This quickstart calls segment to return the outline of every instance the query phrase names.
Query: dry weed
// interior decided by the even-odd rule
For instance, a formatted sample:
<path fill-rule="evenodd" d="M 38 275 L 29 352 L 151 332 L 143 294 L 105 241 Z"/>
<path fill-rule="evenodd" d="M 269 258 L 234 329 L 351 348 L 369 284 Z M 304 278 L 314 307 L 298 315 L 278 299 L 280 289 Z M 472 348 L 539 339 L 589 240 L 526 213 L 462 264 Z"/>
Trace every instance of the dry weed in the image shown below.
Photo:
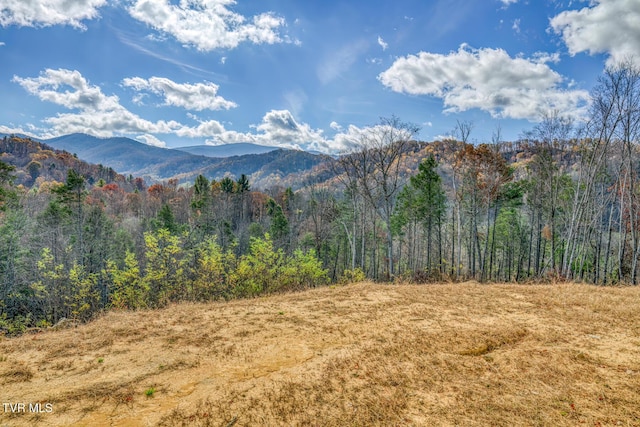
<path fill-rule="evenodd" d="M 16 383 L 26 382 L 31 380 L 33 378 L 34 374 L 33 370 L 25 363 L 21 362 L 13 366 L 9 366 L 7 370 L 0 375 L 3 384 Z"/>
<path fill-rule="evenodd" d="M 32 421 L 50 425 L 275 426 L 502 425 L 509 426 L 640 425 L 640 288 L 601 288 L 577 284 L 488 285 L 473 283 L 426 285 L 350 285 L 227 303 L 174 305 L 156 312 L 110 313 L 85 326 L 0 341 L 0 352 L 12 361 L 0 365 L 4 391 L 21 400 L 49 400 L 56 404 L 56 413 L 35 418 L 0 417 L 8 426 Z M 28 381 L 6 382 L 14 360 L 32 374 Z M 143 397 L 150 384 L 158 391 L 151 400 Z M 105 357 L 98 370 L 97 357 Z"/>

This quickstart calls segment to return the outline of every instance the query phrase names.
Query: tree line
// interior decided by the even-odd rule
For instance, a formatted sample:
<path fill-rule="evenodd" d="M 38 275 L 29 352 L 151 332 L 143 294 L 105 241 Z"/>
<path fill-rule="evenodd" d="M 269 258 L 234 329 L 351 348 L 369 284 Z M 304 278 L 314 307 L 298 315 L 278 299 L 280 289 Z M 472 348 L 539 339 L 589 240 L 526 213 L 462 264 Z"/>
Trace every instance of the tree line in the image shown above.
<path fill-rule="evenodd" d="M 556 110 L 544 115 L 540 122 L 515 143 L 503 142 L 498 128 L 490 142 L 475 145 L 469 142 L 473 127 L 470 122 L 457 122 L 456 138 L 416 147 L 417 127 L 392 116 L 351 140 L 351 149 L 331 162 L 332 179 L 310 180 L 301 189 L 279 188 L 255 192 L 246 176 L 210 180 L 201 174 L 190 185 L 179 185 L 175 179 L 145 187 L 138 179 L 133 186 L 101 180 L 91 183 L 74 169 L 69 169 L 64 183 L 50 182 L 28 188 L 13 185 L 13 167 L 0 161 L 0 329 L 16 333 L 29 327 L 52 325 L 64 318 L 86 320 L 102 310 L 113 308 L 130 309 L 159 307 L 175 301 L 205 301 L 255 296 L 266 293 L 308 288 L 332 282 L 364 279 L 385 280 L 400 278 L 421 282 L 444 280 L 519 281 L 547 279 L 584 281 L 597 284 L 638 283 L 640 248 L 640 187 L 638 181 L 638 135 L 640 131 L 640 70 L 629 61 L 606 69 L 593 92 L 588 121 L 577 124 Z"/>

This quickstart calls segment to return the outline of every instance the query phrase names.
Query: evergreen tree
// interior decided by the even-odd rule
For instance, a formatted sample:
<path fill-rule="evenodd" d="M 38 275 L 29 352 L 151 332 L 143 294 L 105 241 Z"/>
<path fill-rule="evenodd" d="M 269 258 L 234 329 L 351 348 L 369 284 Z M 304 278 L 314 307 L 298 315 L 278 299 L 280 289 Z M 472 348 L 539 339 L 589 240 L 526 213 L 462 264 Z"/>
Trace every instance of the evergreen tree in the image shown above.
<path fill-rule="evenodd" d="M 12 187 L 14 178 L 12 174 L 16 167 L 0 161 L 0 211 L 6 210 L 7 204 L 11 204 L 11 203 L 16 201 L 16 194 Z"/>
<path fill-rule="evenodd" d="M 197 210 L 200 210 L 207 207 L 211 195 L 210 190 L 210 184 L 207 178 L 201 174 L 197 176 L 197 177 L 194 183 L 194 195 L 192 203 L 192 207 Z"/>
<path fill-rule="evenodd" d="M 241 174 L 236 183 L 236 191 L 240 194 L 246 193 L 246 192 L 250 191 L 250 186 L 248 178 L 245 174 Z"/>
<path fill-rule="evenodd" d="M 441 232 L 445 214 L 446 204 L 446 199 L 441 179 L 436 171 L 437 165 L 435 158 L 431 155 L 420 163 L 418 174 L 410 178 L 410 185 L 416 190 L 416 203 L 417 215 L 421 220 L 426 230 L 427 238 L 427 266 L 431 270 L 433 257 L 432 254 L 434 234 L 438 232 L 438 260 L 437 265 L 441 268 L 442 256 L 442 239 Z"/>
<path fill-rule="evenodd" d="M 168 231 L 172 234 L 178 233 L 179 227 L 175 219 L 175 217 L 171 208 L 168 204 L 164 204 L 158 213 L 155 222 L 155 230 L 164 229 Z"/>
<path fill-rule="evenodd" d="M 235 192 L 236 185 L 232 179 L 228 177 L 224 177 L 220 182 L 221 188 L 224 193 L 229 194 Z"/>
<path fill-rule="evenodd" d="M 281 207 L 274 199 L 270 198 L 267 202 L 267 214 L 271 216 L 271 224 L 270 231 L 271 235 L 276 241 L 280 243 L 281 247 L 286 244 L 289 233 L 289 223 Z"/>
<path fill-rule="evenodd" d="M 86 196 L 84 177 L 78 173 L 73 169 L 69 169 L 67 175 L 66 183 L 52 190 L 57 196 L 57 200 L 66 212 L 72 221 L 73 227 L 73 235 L 71 240 L 73 249 L 74 258 L 78 263 L 83 263 L 84 245 L 84 200 Z"/>
<path fill-rule="evenodd" d="M 432 155 L 420 162 L 417 174 L 411 177 L 409 184 L 404 187 L 399 195 L 397 208 L 394 213 L 392 224 L 395 234 L 402 234 L 404 228 L 410 227 L 412 234 L 408 236 L 409 244 L 409 267 L 414 270 L 420 263 L 416 258 L 420 256 L 421 251 L 417 250 L 422 246 L 416 240 L 417 225 L 420 224 L 424 230 L 426 236 L 425 260 L 424 264 L 431 275 L 434 265 L 433 258 L 439 260 L 435 264 L 442 273 L 442 226 L 445 217 L 446 203 L 446 198 L 441 179 L 436 170 L 438 165 L 435 159 Z M 437 241 L 437 255 L 434 255 L 434 241 Z"/>

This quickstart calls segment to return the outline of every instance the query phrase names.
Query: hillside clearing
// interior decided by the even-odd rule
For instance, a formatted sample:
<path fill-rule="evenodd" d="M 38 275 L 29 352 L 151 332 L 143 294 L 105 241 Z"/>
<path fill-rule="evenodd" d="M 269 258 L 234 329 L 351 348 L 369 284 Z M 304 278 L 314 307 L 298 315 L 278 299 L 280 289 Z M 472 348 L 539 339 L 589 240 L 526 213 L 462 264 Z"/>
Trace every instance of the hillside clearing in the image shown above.
<path fill-rule="evenodd" d="M 111 312 L 87 325 L 0 339 L 0 399 L 4 403 L 27 403 L 25 413 L 0 408 L 0 425 L 223 426 L 284 425 L 352 426 L 377 425 L 640 425 L 640 287 L 608 288 L 574 284 L 552 285 L 483 285 L 476 283 L 419 286 L 360 284 L 255 299 L 209 304 L 179 304 L 157 311 Z M 52 404 L 53 413 L 29 413 L 28 404 Z"/>

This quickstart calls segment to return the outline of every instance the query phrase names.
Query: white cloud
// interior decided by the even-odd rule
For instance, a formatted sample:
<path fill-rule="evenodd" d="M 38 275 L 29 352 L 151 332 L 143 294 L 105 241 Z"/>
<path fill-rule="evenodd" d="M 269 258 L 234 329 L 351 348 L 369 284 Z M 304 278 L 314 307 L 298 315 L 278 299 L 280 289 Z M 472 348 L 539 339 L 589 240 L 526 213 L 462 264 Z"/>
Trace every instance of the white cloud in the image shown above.
<path fill-rule="evenodd" d="M 138 135 L 137 140 L 145 144 L 158 147 L 164 148 L 166 147 L 166 143 L 165 142 L 160 140 L 154 136 L 149 134 Z"/>
<path fill-rule="evenodd" d="M 190 112 L 186 116 L 197 122 L 194 126 L 174 121 L 151 121 L 143 118 L 121 105 L 116 95 L 105 95 L 99 87 L 91 84 L 78 70 L 46 69 L 37 78 L 25 78 L 14 76 L 13 81 L 19 84 L 27 91 L 43 100 L 51 102 L 74 111 L 56 114 L 43 120 L 44 128 L 27 125 L 28 130 L 0 125 L 0 132 L 27 134 L 37 138 L 48 138 L 71 133 L 85 133 L 101 137 L 128 136 L 150 145 L 164 147 L 165 143 L 158 135 L 173 135 L 183 138 L 203 138 L 207 144 L 250 142 L 287 148 L 298 148 L 329 153 L 342 151 L 352 146 L 368 130 L 350 125 L 346 131 L 336 122 L 331 123 L 331 128 L 338 132 L 333 138 L 326 138 L 321 129 L 314 129 L 308 124 L 297 121 L 289 110 L 271 110 L 264 115 L 259 124 L 252 126 L 253 131 L 241 132 L 225 129 L 224 125 L 216 120 L 201 120 Z M 128 83 L 146 85 L 151 79 L 142 82 L 134 81 Z"/>
<path fill-rule="evenodd" d="M 119 100 L 117 96 L 108 96 L 104 95 L 99 87 L 89 85 L 80 72 L 63 69 L 47 69 L 36 78 L 22 78 L 15 75 L 12 80 L 20 85 L 30 93 L 36 95 L 42 100 L 52 102 L 63 106 L 70 109 L 79 109 L 87 111 L 104 111 L 114 109 L 119 106 Z"/>
<path fill-rule="evenodd" d="M 180 128 L 176 129 L 174 133 L 178 136 L 192 138 L 211 137 L 224 135 L 226 131 L 223 125 L 219 122 L 215 120 L 209 120 L 207 121 L 199 121 L 198 125 L 194 127 L 186 126 L 181 126 Z"/>
<path fill-rule="evenodd" d="M 388 43 L 387 43 L 383 40 L 381 36 L 378 36 L 377 42 L 381 47 L 384 52 L 388 47 Z"/>
<path fill-rule="evenodd" d="M 346 131 L 344 131 L 334 136 L 333 140 L 329 141 L 329 145 L 331 148 L 330 152 L 348 152 L 355 148 L 361 148 L 363 145 L 366 146 L 372 143 L 376 144 L 380 142 L 381 135 L 390 135 L 389 131 L 390 127 L 386 125 L 376 125 L 363 127 L 361 128 L 354 125 L 349 125 Z"/>
<path fill-rule="evenodd" d="M 331 128 L 339 132 L 332 138 L 326 138 L 321 129 L 313 129 L 309 124 L 298 122 L 289 110 L 271 110 L 264 115 L 259 125 L 252 127 L 257 131 L 250 133 L 242 133 L 226 130 L 222 132 L 209 142 L 215 144 L 251 141 L 258 144 L 298 149 L 313 150 L 326 153 L 333 153 L 345 151 L 361 140 L 363 135 L 367 132 L 369 128 L 360 128 L 350 125 L 346 131 L 336 121 L 330 124 Z"/>
<path fill-rule="evenodd" d="M 122 85 L 133 88 L 137 91 L 149 91 L 164 98 L 164 105 L 180 107 L 189 110 L 201 111 L 204 110 L 217 110 L 235 108 L 237 104 L 217 95 L 219 86 L 209 82 L 193 84 L 180 84 L 166 78 L 158 77 L 152 77 L 147 80 L 139 77 L 125 78 Z"/>
<path fill-rule="evenodd" d="M 22 78 L 14 75 L 13 81 L 19 84 L 26 90 L 44 101 L 48 101 L 79 112 L 67 113 L 60 113 L 53 117 L 45 118 L 44 122 L 53 126 L 48 132 L 47 136 L 56 136 L 70 133 L 81 132 L 103 137 L 108 137 L 117 134 L 132 134 L 159 133 L 164 134 L 171 133 L 183 126 L 175 121 L 164 121 L 152 122 L 144 119 L 128 110 L 119 103 L 119 99 L 116 95 L 106 96 L 98 86 L 91 85 L 77 70 L 56 69 L 48 69 L 35 78 Z"/>
<path fill-rule="evenodd" d="M 260 144 L 317 151 L 325 153 L 336 153 L 348 151 L 381 128 L 379 125 L 361 128 L 354 125 L 349 125 L 346 130 L 336 122 L 331 122 L 330 127 L 337 132 L 332 138 L 326 138 L 321 129 L 312 129 L 308 124 L 298 122 L 288 110 L 273 110 L 265 114 L 260 125 L 256 127 L 258 132 L 251 134 L 242 134 L 242 136 Z"/>
<path fill-rule="evenodd" d="M 0 46 L 5 46 L 6 45 L 5 42 L 0 42 Z"/>
<path fill-rule="evenodd" d="M 560 57 L 559 53 L 555 52 L 556 53 L 540 52 L 535 52 L 533 55 L 534 62 L 539 63 L 559 63 L 560 61 Z"/>
<path fill-rule="evenodd" d="M 69 25 L 81 29 L 87 29 L 81 21 L 89 19 L 93 19 L 99 16 L 98 9 L 106 4 L 106 0 L 76 0 L 72 1 L 66 0 L 0 0 L 0 26 L 4 27 L 14 25 L 25 27 L 43 27 L 57 25 Z"/>
<path fill-rule="evenodd" d="M 538 120 L 543 112 L 553 109 L 564 111 L 577 117 L 583 115 L 589 101 L 588 91 L 578 90 L 566 90 L 562 86 L 565 79 L 547 65 L 556 56 L 537 54 L 532 60 L 521 57 L 512 58 L 503 49 L 471 49 L 464 44 L 457 50 L 446 55 L 424 52 L 397 59 L 391 67 L 379 75 L 378 79 L 393 91 L 415 95 L 426 95 L 441 98 L 444 102 L 445 112 L 458 112 L 476 108 L 488 112 L 496 118 L 506 118 Z"/>
<path fill-rule="evenodd" d="M 31 131 L 18 127 L 12 127 L 4 125 L 0 125 L 0 133 L 5 134 L 16 134 L 25 135 L 37 139 L 37 129 L 32 129 L 34 128 L 32 125 L 28 125 L 32 130 Z"/>
<path fill-rule="evenodd" d="M 322 135 L 322 130 L 312 129 L 307 123 L 298 123 L 289 110 L 272 110 L 266 113 L 261 122 L 256 128 L 258 132 L 256 137 L 269 145 L 287 146 L 294 148 L 299 148 L 314 144 L 322 143 L 324 139 Z"/>
<path fill-rule="evenodd" d="M 510 6 L 509 5 L 517 3 L 520 0 L 500 0 L 502 4 L 506 7 Z"/>
<path fill-rule="evenodd" d="M 591 54 L 605 53 L 609 54 L 609 63 L 617 62 L 634 56 L 640 59 L 640 2 L 636 0 L 593 0 L 588 7 L 579 10 L 565 11 L 551 19 L 550 23 L 551 27 L 556 33 L 561 35 L 571 55 L 583 52 Z"/>
<path fill-rule="evenodd" d="M 265 43 L 269 44 L 278 43 L 284 41 L 277 30 L 285 25 L 285 19 L 270 12 L 254 16 L 249 20 L 243 16 L 230 10 L 229 6 L 235 5 L 236 0 L 180 0 L 179 4 L 173 4 L 166 0 L 135 0 L 128 10 L 131 16 L 157 30 L 173 36 L 181 43 L 194 46 L 200 51 L 210 51 L 216 49 L 233 49 L 243 42 L 249 42 L 257 44 Z"/>
<path fill-rule="evenodd" d="M 211 126 L 212 135 L 205 143 L 212 145 L 218 145 L 227 143 L 246 142 L 253 142 L 259 144 L 287 148 L 311 150 L 327 153 L 333 153 L 343 151 L 358 141 L 363 130 L 351 125 L 346 132 L 336 122 L 332 122 L 330 126 L 338 132 L 333 138 L 326 138 L 321 129 L 313 129 L 309 124 L 298 122 L 289 110 L 271 110 L 264 115 L 260 123 L 251 127 L 256 131 L 243 133 L 225 129 L 220 123 L 205 122 L 201 125 Z M 179 133 L 180 136 L 192 136 L 190 135 L 183 135 Z"/>

